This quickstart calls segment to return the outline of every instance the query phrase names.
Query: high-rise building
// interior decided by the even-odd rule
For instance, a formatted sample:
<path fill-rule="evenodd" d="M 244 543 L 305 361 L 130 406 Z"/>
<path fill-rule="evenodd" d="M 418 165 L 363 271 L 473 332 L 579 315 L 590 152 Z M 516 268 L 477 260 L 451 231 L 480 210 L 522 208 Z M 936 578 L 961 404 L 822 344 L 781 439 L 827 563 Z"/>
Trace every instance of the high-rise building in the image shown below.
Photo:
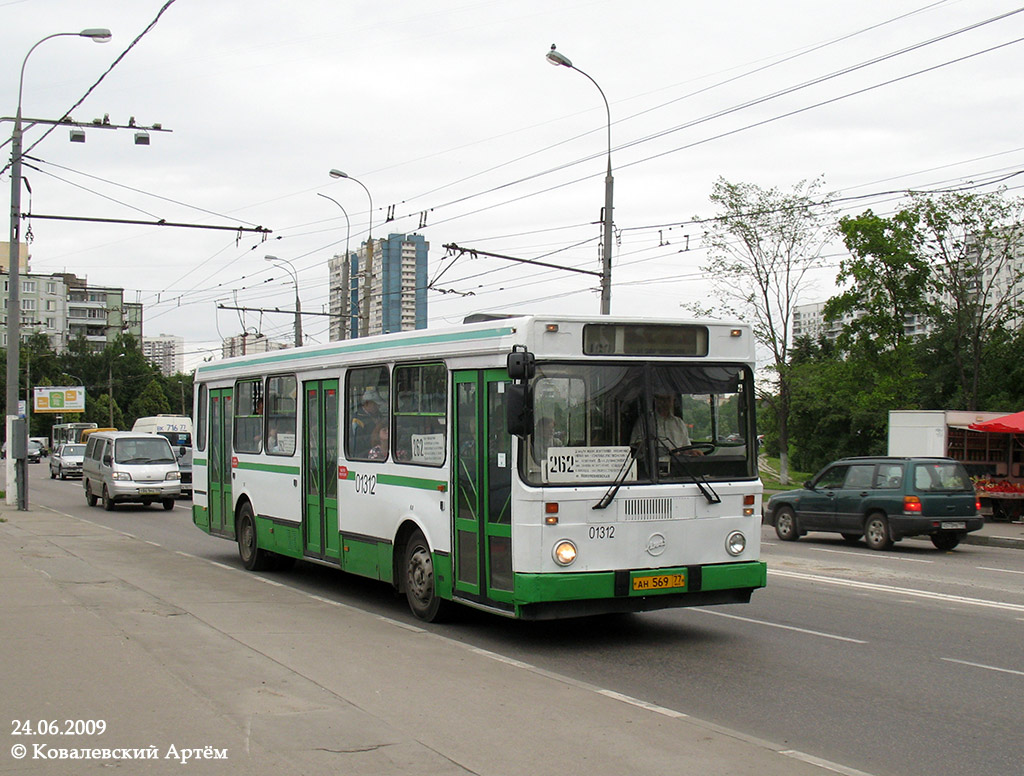
<path fill-rule="evenodd" d="M 158 337 L 144 337 L 141 346 L 143 356 L 160 369 L 163 375 L 170 376 L 184 372 L 184 338 L 161 333 Z"/>
<path fill-rule="evenodd" d="M 362 289 L 369 288 L 369 335 L 427 328 L 427 261 L 429 244 L 422 235 L 393 234 L 375 241 L 373 245 L 373 259 L 369 283 L 365 283 L 361 267 L 365 265 L 365 242 L 359 253 L 352 253 L 347 263 L 343 255 L 336 256 L 329 261 L 330 281 L 330 310 L 332 314 L 331 339 L 347 339 L 359 336 L 364 308 Z"/>

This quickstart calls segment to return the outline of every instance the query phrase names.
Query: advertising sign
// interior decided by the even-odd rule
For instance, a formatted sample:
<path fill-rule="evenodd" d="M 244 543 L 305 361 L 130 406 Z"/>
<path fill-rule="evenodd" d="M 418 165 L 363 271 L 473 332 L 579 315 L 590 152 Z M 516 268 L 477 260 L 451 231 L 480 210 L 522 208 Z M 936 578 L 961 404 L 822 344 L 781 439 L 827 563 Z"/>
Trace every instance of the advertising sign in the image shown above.
<path fill-rule="evenodd" d="M 85 411 L 85 387 L 78 386 L 76 387 L 37 387 L 33 389 L 33 413 L 79 413 Z"/>

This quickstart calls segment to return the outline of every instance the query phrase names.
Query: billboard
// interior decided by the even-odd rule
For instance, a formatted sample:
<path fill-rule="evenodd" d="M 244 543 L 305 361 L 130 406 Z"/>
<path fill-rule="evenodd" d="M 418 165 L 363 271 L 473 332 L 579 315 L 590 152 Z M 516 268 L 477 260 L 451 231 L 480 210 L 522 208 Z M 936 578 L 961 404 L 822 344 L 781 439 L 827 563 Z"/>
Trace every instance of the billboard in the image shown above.
<path fill-rule="evenodd" d="M 85 389 L 81 386 L 75 387 L 37 387 L 33 389 L 33 413 L 79 413 L 85 411 Z"/>

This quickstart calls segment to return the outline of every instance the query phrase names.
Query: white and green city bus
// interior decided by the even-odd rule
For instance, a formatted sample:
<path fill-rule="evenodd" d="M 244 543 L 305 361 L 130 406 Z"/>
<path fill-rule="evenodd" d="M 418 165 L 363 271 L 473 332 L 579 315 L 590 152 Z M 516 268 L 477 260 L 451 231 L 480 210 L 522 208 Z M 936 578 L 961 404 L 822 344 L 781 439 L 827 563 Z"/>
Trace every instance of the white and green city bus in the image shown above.
<path fill-rule="evenodd" d="M 53 424 L 51 431 L 51 450 L 56 451 L 59 446 L 66 443 L 77 443 L 81 442 L 81 432 L 84 430 L 97 428 L 97 423 L 93 422 L 71 422 L 65 423 Z"/>
<path fill-rule="evenodd" d="M 196 370 L 193 522 L 204 531 L 237 542 L 242 563 L 251 570 L 282 567 L 299 558 L 390 583 L 406 596 L 416 616 L 433 621 L 454 601 L 508 616 L 538 619 L 749 601 L 752 591 L 766 585 L 766 566 L 759 560 L 761 484 L 758 477 L 753 383 L 754 343 L 748 326 L 716 322 L 538 316 L 494 317 L 442 330 L 420 330 L 251 355 L 205 364 Z M 669 440 L 655 409 L 655 397 L 689 433 L 686 445 Z"/>

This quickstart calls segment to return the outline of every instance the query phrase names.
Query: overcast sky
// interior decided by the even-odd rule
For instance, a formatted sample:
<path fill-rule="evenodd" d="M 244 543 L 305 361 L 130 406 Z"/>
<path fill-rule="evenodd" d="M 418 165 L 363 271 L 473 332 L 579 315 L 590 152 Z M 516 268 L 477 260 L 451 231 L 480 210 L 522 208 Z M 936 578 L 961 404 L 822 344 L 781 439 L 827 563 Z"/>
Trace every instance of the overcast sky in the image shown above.
<path fill-rule="evenodd" d="M 32 213 L 271 229 L 267 242 L 251 233 L 31 219 L 33 273 L 74 272 L 92 284 L 125 287 L 127 299 L 144 303 L 146 334 L 179 334 L 196 351 L 247 329 L 290 342 L 292 316 L 217 310 L 217 304 L 293 309 L 293 280 L 264 256 L 289 258 L 297 269 L 304 311 L 327 310 L 327 259 L 365 239 L 372 214 L 373 235 L 421 232 L 430 243 L 429 323 L 457 323 L 467 313 L 492 310 L 598 313 L 597 278 L 486 259 L 447 259 L 444 244 L 597 270 L 607 145 L 605 108 L 599 91 L 582 75 L 544 60 L 552 43 L 599 84 L 610 102 L 615 188 L 612 313 L 679 317 L 683 302 L 713 303 L 696 218 L 715 214 L 708 197 L 717 178 L 789 190 L 801 180 L 823 177 L 825 190 L 846 197 L 840 212 L 887 212 L 901 201 L 892 191 L 982 184 L 980 191 L 1024 168 L 1023 14 L 1016 3 L 993 0 L 867 0 L 856 4 L 798 0 L 698 2 L 691 0 L 330 0 L 89 0 L 0 0 L 0 97 L 3 116 L 14 116 L 20 64 L 33 43 L 53 33 L 108 26 L 114 38 L 103 46 L 74 36 L 49 40 L 34 51 L 25 69 L 23 115 L 59 119 L 131 47 L 71 117 L 84 122 L 107 115 L 113 124 L 163 125 L 148 147 L 134 145 L 132 131 L 89 130 L 86 144 L 71 144 L 63 127 L 31 148 L 23 210 Z M 823 301 L 831 293 L 839 246 L 803 301 Z M 308 342 L 327 342 L 327 317 L 304 320 Z M 374 205 L 356 182 L 329 178 L 330 168 L 342 169 L 369 188 Z M 44 127 L 26 131 L 26 149 L 41 139 Z M 131 46 L 167 5 L 155 26 Z"/>

